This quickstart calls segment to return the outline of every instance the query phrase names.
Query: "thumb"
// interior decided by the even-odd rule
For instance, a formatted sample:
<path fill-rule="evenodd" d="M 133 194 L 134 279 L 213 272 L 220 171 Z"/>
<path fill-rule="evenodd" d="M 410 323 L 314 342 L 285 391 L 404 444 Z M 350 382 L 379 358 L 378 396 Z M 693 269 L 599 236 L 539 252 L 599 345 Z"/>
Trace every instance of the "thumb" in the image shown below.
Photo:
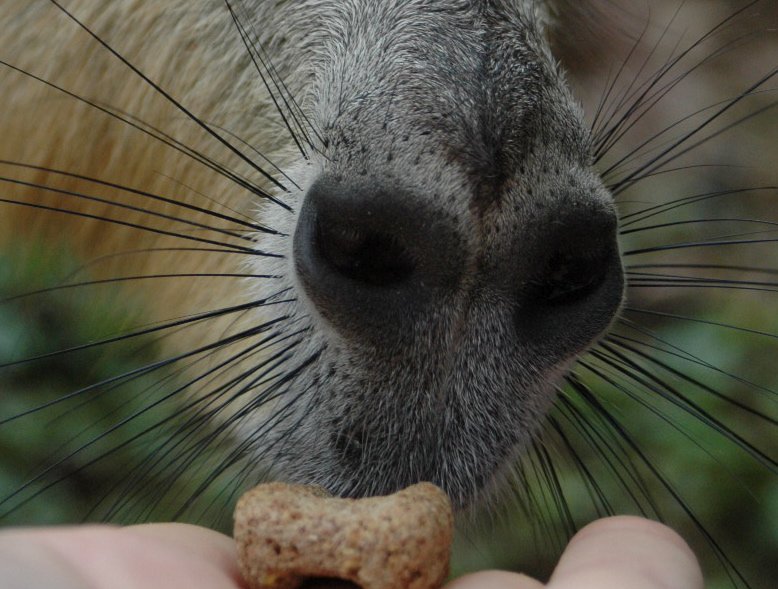
<path fill-rule="evenodd" d="M 676 533 L 664 525 L 637 517 L 621 516 L 599 520 L 584 528 L 572 539 L 555 570 L 548 585 L 548 589 L 618 589 L 626 587 L 633 589 L 703 589 L 704 585 L 702 574 L 695 556 L 682 538 Z"/>

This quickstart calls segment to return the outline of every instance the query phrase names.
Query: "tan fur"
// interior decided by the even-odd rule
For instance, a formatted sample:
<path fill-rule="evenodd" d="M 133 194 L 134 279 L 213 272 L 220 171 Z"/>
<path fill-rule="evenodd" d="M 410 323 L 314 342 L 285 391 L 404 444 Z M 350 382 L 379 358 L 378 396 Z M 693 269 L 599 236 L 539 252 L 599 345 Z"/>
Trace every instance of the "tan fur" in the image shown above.
<path fill-rule="evenodd" d="M 180 202 L 249 220 L 255 213 L 249 193 L 201 164 L 103 112 L 27 76 L 3 67 L 0 159 L 57 169 L 149 192 Z M 226 31 L 235 34 L 224 10 L 215 15 L 184 2 L 154 2 L 131 0 L 96 2 L 88 0 L 67 3 L 67 8 L 150 77 L 207 122 L 241 131 L 243 139 L 254 140 L 262 112 L 242 73 L 236 71 L 217 39 Z M 5 0 L 0 17 L 0 59 L 103 107 L 114 109 L 176 138 L 184 144 L 217 160 L 261 185 L 264 181 L 250 170 L 80 28 L 48 2 Z M 14 248 L 42 238 L 69 249 L 87 263 L 87 275 L 98 278 L 163 273 L 246 273 L 245 256 L 198 252 L 147 253 L 154 248 L 210 247 L 119 225 L 26 206 L 1 203 L 0 208 L 0 248 Z M 153 218 L 150 213 L 170 215 L 210 226 L 227 227 L 227 222 L 126 192 L 59 175 L 2 164 L 0 176 L 89 195 L 110 201 L 109 205 L 6 182 L 0 183 L 0 198 L 73 211 L 246 246 L 242 241 L 185 224 Z M 139 281 L 131 287 L 147 296 L 148 322 L 175 317 L 226 306 L 239 300 L 234 281 L 222 280 L 206 289 L 201 279 Z M 267 154 L 274 135 L 264 124 L 263 152 Z M 143 211 L 120 210 L 113 203 L 122 202 Z M 245 123 L 250 117 L 254 130 Z"/>

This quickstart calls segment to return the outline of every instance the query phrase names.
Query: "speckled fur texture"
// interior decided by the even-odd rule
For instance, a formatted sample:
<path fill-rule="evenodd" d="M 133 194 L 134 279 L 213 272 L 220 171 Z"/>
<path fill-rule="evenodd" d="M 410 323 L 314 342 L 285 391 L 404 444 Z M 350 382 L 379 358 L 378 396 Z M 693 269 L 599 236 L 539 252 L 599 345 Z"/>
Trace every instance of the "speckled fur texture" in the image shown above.
<path fill-rule="evenodd" d="M 310 116 L 323 144 L 299 173 L 301 190 L 287 202 L 304 213 L 311 194 L 327 202 L 323 209 L 344 208 L 334 215 L 360 225 L 364 209 L 382 220 L 369 231 L 397 235 L 414 244 L 410 262 L 418 271 L 410 286 L 394 290 L 335 283 L 300 262 L 311 239 L 259 241 L 266 251 L 283 251 L 294 267 L 274 267 L 284 286 L 300 294 L 288 313 L 306 325 L 306 352 L 317 360 L 299 375 L 298 386 L 307 399 L 294 409 L 300 416 L 278 461 L 294 481 L 314 481 L 339 494 L 354 496 L 391 492 L 421 479 L 441 485 L 459 507 L 469 504 L 515 454 L 525 447 L 553 398 L 555 384 L 574 358 L 598 337 L 617 309 L 622 286 L 618 264 L 609 259 L 608 283 L 592 306 L 570 311 L 569 320 L 541 316 L 547 311 L 522 300 L 529 284 L 565 238 L 592 250 L 608 247 L 579 235 L 579 226 L 588 223 L 592 234 L 615 237 L 615 216 L 608 195 L 591 167 L 587 129 L 544 41 L 537 14 L 526 3 L 456 2 L 356 3 L 316 4 L 327 23 L 327 36 L 311 39 Z M 558 222 L 560 232 L 550 235 L 548 225 Z"/>
<path fill-rule="evenodd" d="M 256 284 L 196 289 L 184 281 L 169 280 L 158 286 L 158 300 L 175 300 L 179 316 L 211 307 L 260 300 L 270 303 L 234 319 L 210 322 L 205 333 L 232 332 L 270 324 L 287 335 L 264 354 L 279 358 L 262 376 L 246 375 L 251 358 L 233 359 L 220 379 L 239 379 L 241 395 L 223 415 L 255 462 L 289 481 L 318 484 L 345 497 L 385 494 L 422 480 L 441 485 L 459 509 L 476 501 L 532 439 L 566 370 L 607 328 L 620 307 L 623 282 L 616 241 L 616 216 L 610 197 L 592 166 L 589 130 L 546 43 L 546 8 L 524 0 L 455 0 L 243 2 L 239 20 L 258 40 L 300 108 L 309 137 L 302 157 L 283 127 L 268 122 L 273 107 L 235 35 L 235 26 L 222 2 L 139 2 L 121 0 L 108 3 L 72 2 L 65 6 L 105 37 L 114 23 L 133 19 L 136 36 L 116 50 L 130 56 L 144 43 L 153 44 L 154 61 L 136 66 L 205 120 L 236 130 L 288 174 L 275 185 L 260 179 L 284 207 L 236 191 L 234 183 L 200 170 L 162 145 L 118 141 L 100 125 L 62 126 L 47 118 L 80 117 L 85 106 L 74 101 L 41 115 L 34 128 L 65 134 L 34 142 L 35 157 L 3 147 L 1 157 L 69 170 L 99 169 L 98 176 L 123 185 L 153 187 L 165 182 L 158 169 L 183 169 L 187 184 L 181 203 L 205 193 L 220 196 L 208 209 L 239 211 L 274 231 L 256 233 L 254 261 L 205 252 L 188 258 L 176 254 L 179 243 L 162 235 L 153 236 L 154 260 L 134 262 L 138 273 L 165 266 L 196 272 L 251 272 L 271 277 Z M 21 24 L 2 27 L 5 58 L 64 87 L 104 87 L 123 83 L 118 64 L 83 71 L 49 48 L 83 44 L 97 55 L 105 51 L 47 3 L 11 0 L 3 9 Z M 61 226 L 79 232 L 82 247 L 99 242 L 109 271 L 111 250 L 122 251 L 137 237 L 131 228 L 64 219 Z M 147 125 L 163 125 L 182 115 L 154 106 L 155 92 L 140 83 L 115 110 L 131 112 Z M 30 133 L 30 120 L 16 120 L 14 105 L 30 100 L 22 90 L 3 114 L 3 128 L 19 136 Z M 24 25 L 37 19 L 62 19 L 55 40 L 37 37 L 42 28 Z M 166 203 L 144 203 L 144 213 L 126 210 L 121 220 L 131 223 L 152 211 L 168 214 Z M 76 205 L 91 214 L 116 213 L 94 202 Z M 183 123 L 188 145 L 198 149 L 198 129 Z M 15 240 L 20 225 L 14 222 L 5 235 Z M 191 65 L 209 63 L 205 78 Z M 56 91 L 42 100 L 65 102 Z M 75 190 L 82 189 L 79 178 L 67 178 Z"/>
<path fill-rule="evenodd" d="M 299 416 L 277 461 L 294 481 L 314 481 L 339 494 L 353 496 L 388 493 L 423 479 L 443 486 L 458 507 L 467 506 L 528 443 L 554 397 L 556 383 L 578 355 L 597 339 L 618 309 L 623 283 L 615 243 L 615 214 L 609 196 L 592 168 L 588 130 L 544 39 L 540 15 L 526 2 L 317 2 L 327 34 L 309 39 L 311 82 L 304 93 L 313 127 L 319 130 L 321 145 L 298 170 L 298 186 L 287 202 L 302 214 L 293 227 L 284 211 L 270 212 L 273 227 L 287 227 L 294 239 L 262 238 L 261 249 L 287 254 L 270 272 L 284 276 L 274 290 L 298 293 L 287 313 L 306 326 L 305 355 L 317 359 L 297 377 L 303 400 L 292 410 Z M 318 239 L 351 240 L 345 224 L 401 244 L 380 244 L 401 258 L 405 252 L 414 271 L 408 283 L 364 287 L 370 279 L 342 281 L 322 269 L 307 246 L 318 238 L 306 232 L 306 225 L 328 224 L 337 235 Z M 533 282 L 542 282 L 554 255 L 566 255 L 567 243 L 607 266 L 600 288 L 590 299 L 552 308 L 534 299 Z"/>

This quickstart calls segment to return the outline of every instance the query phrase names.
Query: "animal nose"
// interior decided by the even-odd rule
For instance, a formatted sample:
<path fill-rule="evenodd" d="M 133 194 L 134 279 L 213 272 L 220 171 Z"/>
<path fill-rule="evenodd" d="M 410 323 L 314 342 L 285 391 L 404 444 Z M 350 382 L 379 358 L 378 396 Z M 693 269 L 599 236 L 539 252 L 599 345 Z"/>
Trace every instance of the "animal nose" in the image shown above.
<path fill-rule="evenodd" d="M 361 338 L 371 336 L 381 339 L 408 326 L 414 315 L 426 312 L 429 305 L 438 302 L 458 285 L 463 271 L 466 248 L 454 225 L 439 211 L 428 210 L 420 200 L 402 189 L 384 187 L 368 183 L 356 185 L 325 174 L 316 180 L 308 191 L 301 209 L 294 237 L 294 255 L 297 275 L 307 295 L 321 315 L 340 329 L 359 332 Z"/>
<path fill-rule="evenodd" d="M 382 348 L 421 337 L 419 325 L 443 327 L 447 317 L 457 323 L 468 320 L 464 315 L 457 320 L 451 313 L 466 313 L 513 325 L 511 339 L 517 344 L 543 348 L 547 356 L 567 358 L 584 350 L 610 324 L 622 301 L 623 279 L 617 240 L 617 215 L 604 199 L 560 199 L 558 207 L 521 224 L 515 220 L 509 236 L 485 237 L 489 232 L 470 232 L 458 226 L 456 218 L 441 207 L 432 208 L 435 199 L 423 199 L 409 191 L 370 184 L 357 185 L 324 173 L 312 186 L 304 199 L 294 236 L 294 253 L 297 276 L 313 308 L 340 332 L 357 336 L 351 341 L 370 341 Z"/>
<path fill-rule="evenodd" d="M 618 244 L 618 223 L 615 210 L 602 202 L 593 200 L 568 204 L 552 218 L 543 223 L 544 228 L 538 231 L 531 265 L 527 268 L 524 286 L 520 289 L 514 317 L 517 331 L 523 341 L 539 344 L 563 338 L 568 352 L 578 353 L 587 347 L 611 322 L 621 306 L 624 287 L 623 269 Z"/>

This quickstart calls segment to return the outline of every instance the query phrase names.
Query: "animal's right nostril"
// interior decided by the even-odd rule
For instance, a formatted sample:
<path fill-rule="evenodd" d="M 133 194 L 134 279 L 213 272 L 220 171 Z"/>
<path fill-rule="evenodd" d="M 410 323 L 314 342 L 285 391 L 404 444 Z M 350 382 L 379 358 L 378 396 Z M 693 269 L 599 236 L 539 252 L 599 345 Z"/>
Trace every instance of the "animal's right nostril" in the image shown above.
<path fill-rule="evenodd" d="M 348 279 L 375 286 L 384 286 L 398 285 L 410 277 L 414 269 L 413 261 L 407 249 L 393 236 L 353 223 L 332 220 L 324 223 L 320 218 L 316 223 L 314 239 L 316 248 L 323 262 L 329 265 L 333 270 Z"/>
<path fill-rule="evenodd" d="M 387 187 L 375 182 L 352 183 L 324 174 L 309 188 L 302 206 L 294 236 L 294 257 L 296 273 L 308 298 L 318 312 L 332 324 L 363 339 L 372 339 L 383 346 L 387 339 L 405 338 L 416 317 L 427 312 L 431 303 L 438 304 L 444 294 L 457 286 L 463 269 L 466 250 L 454 224 L 441 211 L 426 208 L 417 195 L 396 186 Z"/>

